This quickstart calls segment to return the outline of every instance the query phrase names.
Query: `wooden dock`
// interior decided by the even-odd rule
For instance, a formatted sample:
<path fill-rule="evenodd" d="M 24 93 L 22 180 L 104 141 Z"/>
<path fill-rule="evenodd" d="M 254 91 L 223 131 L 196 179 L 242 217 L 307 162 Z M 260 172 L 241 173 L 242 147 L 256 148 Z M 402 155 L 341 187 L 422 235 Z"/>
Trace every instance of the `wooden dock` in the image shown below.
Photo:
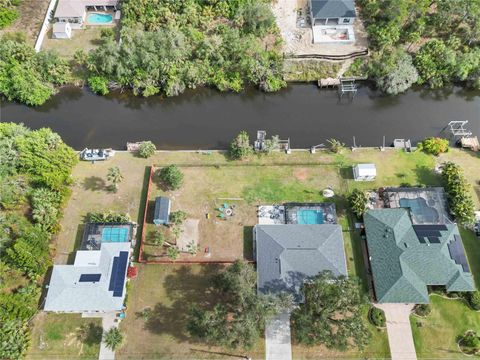
<path fill-rule="evenodd" d="M 470 136 L 468 137 L 462 137 L 460 140 L 460 141 L 462 148 L 467 148 L 473 151 L 479 151 L 480 147 L 480 144 L 477 136 Z"/>

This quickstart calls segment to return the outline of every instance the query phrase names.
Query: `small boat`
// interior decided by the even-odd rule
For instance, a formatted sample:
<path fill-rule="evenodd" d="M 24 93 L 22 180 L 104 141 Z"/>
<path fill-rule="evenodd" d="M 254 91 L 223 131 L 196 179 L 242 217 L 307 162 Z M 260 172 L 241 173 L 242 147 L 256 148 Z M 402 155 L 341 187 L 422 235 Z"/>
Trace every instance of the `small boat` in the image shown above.
<path fill-rule="evenodd" d="M 106 160 L 110 157 L 111 157 L 115 155 L 115 151 L 111 149 L 90 149 L 86 148 L 80 152 L 80 159 L 86 161 L 101 161 Z"/>

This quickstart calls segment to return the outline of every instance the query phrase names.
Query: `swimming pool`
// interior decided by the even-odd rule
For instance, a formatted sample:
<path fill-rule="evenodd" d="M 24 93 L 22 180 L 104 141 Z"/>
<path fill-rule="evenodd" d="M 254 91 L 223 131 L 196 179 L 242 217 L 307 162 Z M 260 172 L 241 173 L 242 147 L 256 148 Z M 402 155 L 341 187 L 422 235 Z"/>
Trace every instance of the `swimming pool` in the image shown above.
<path fill-rule="evenodd" d="M 126 242 L 128 241 L 129 229 L 124 227 L 104 227 L 102 230 L 102 242 Z"/>
<path fill-rule="evenodd" d="M 297 223 L 300 224 L 323 224 L 324 222 L 324 216 L 323 211 L 319 210 L 305 209 L 301 209 L 297 210 Z"/>
<path fill-rule="evenodd" d="M 90 13 L 87 17 L 87 22 L 90 24 L 108 24 L 112 22 L 113 20 L 113 16 L 109 14 L 95 13 Z"/>
<path fill-rule="evenodd" d="M 411 199 L 403 198 L 399 199 L 399 203 L 400 207 L 405 208 L 410 208 L 411 213 L 414 217 L 416 222 L 421 223 L 438 223 L 440 218 L 438 211 L 434 208 L 428 205 L 426 200 L 420 197 L 419 198 Z"/>

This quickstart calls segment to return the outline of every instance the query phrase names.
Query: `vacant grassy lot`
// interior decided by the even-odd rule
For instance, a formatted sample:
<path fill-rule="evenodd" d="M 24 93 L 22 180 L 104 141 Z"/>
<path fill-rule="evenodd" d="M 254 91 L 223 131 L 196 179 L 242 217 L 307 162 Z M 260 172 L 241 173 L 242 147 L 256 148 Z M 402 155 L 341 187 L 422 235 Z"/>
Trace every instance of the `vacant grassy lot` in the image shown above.
<path fill-rule="evenodd" d="M 443 358 L 447 359 L 468 358 L 459 352 L 456 341 L 457 336 L 462 335 L 467 331 L 471 329 L 477 331 L 480 329 L 480 313 L 471 310 L 464 301 L 458 300 L 446 299 L 435 295 L 431 295 L 430 300 L 432 307 L 432 313 L 425 319 L 420 319 L 411 315 L 411 321 L 416 350 L 418 358 L 425 358 L 434 359 Z"/>
<path fill-rule="evenodd" d="M 101 319 L 97 318 L 81 318 L 80 314 L 48 314 L 41 312 L 35 316 L 33 330 L 31 336 L 32 341 L 28 352 L 27 359 L 69 359 L 73 358 L 94 359 L 98 358 L 99 351 L 102 332 Z M 82 327 L 90 330 L 82 332 Z"/>
<path fill-rule="evenodd" d="M 121 329 L 126 333 L 126 341 L 124 345 L 117 353 L 118 359 L 170 359 L 174 358 L 183 359 L 224 359 L 230 355 L 234 358 L 247 355 L 256 359 L 264 359 L 264 339 L 259 339 L 257 346 L 250 351 L 240 350 L 232 351 L 214 347 L 210 348 L 190 337 L 185 328 L 186 324 L 186 314 L 192 303 L 208 301 L 212 298 L 209 290 L 211 276 L 220 270 L 218 265 L 140 265 L 138 277 L 132 283 L 129 296 L 127 317 L 121 324 Z M 147 319 L 142 318 L 139 313 L 147 308 L 152 309 L 152 315 Z"/>

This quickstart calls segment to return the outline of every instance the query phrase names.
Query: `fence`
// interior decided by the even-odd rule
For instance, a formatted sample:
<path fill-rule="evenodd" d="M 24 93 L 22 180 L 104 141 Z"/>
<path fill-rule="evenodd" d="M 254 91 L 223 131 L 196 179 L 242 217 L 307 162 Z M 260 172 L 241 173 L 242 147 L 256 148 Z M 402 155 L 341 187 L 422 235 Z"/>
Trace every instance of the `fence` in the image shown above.
<path fill-rule="evenodd" d="M 44 38 L 47 33 L 47 30 L 50 22 L 50 18 L 55 7 L 57 0 L 50 0 L 49 6 L 48 6 L 43 23 L 36 41 L 35 46 L 35 52 L 39 52 L 43 43 Z"/>
<path fill-rule="evenodd" d="M 344 60 L 351 59 L 363 56 L 367 56 L 369 54 L 368 49 L 364 50 L 350 53 L 351 54 L 340 55 L 330 54 L 300 54 L 296 55 L 292 54 L 288 54 L 284 53 L 283 56 L 286 59 L 310 59 L 333 60 Z"/>

